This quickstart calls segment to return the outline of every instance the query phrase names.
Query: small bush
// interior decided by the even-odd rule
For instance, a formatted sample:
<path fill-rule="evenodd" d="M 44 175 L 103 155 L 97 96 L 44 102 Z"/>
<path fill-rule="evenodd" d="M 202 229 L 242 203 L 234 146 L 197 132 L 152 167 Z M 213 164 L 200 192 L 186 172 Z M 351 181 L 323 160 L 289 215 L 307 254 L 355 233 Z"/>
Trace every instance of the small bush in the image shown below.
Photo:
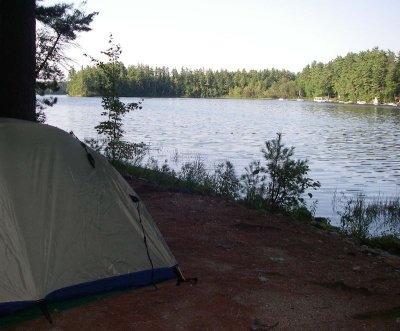
<path fill-rule="evenodd" d="M 216 195 L 226 197 L 232 199 L 237 199 L 239 196 L 239 179 L 237 178 L 235 170 L 233 165 L 230 161 L 226 161 L 218 164 L 215 168 L 215 171 L 212 177 L 212 182 L 213 190 Z"/>
<path fill-rule="evenodd" d="M 369 246 L 376 248 L 377 248 L 390 252 L 390 253 L 400 255 L 400 239 L 398 236 L 392 235 L 382 235 L 384 236 L 380 236 L 371 238 L 365 240 L 365 243 Z"/>
<path fill-rule="evenodd" d="M 291 210 L 290 209 L 289 215 L 295 219 L 299 221 L 309 223 L 313 221 L 314 220 L 314 216 L 311 211 L 304 206 L 300 206 L 302 207 L 295 208 Z"/>
<path fill-rule="evenodd" d="M 261 209 L 265 207 L 265 201 L 264 197 L 265 191 L 265 183 L 264 185 L 265 176 L 260 175 L 260 161 L 254 161 L 247 166 L 249 167 L 245 167 L 245 173 L 241 177 L 241 191 L 244 196 L 244 202 L 251 207 L 258 209 Z"/>
<path fill-rule="evenodd" d="M 262 151 L 266 164 L 262 167 L 260 161 L 254 161 L 245 169 L 246 173 L 241 178 L 243 191 L 245 194 L 245 200 L 252 204 L 264 206 L 269 210 L 280 209 L 289 210 L 305 206 L 305 202 L 303 195 L 308 188 L 316 189 L 320 187 L 320 183 L 311 179 L 307 175 L 309 171 L 308 160 L 293 160 L 294 151 L 294 147 L 286 148 L 282 142 L 282 134 L 278 133 L 277 138 L 265 142 L 265 147 Z M 311 199 L 312 194 L 308 193 Z"/>
<path fill-rule="evenodd" d="M 156 177 L 162 176 L 164 179 L 168 178 L 170 179 L 166 182 L 169 185 L 174 186 L 178 179 L 175 171 L 169 167 L 168 163 L 166 162 L 160 167 L 157 160 L 152 157 L 150 158 L 149 158 L 145 166 L 143 167 L 136 167 L 136 168 L 145 170 L 149 170 L 152 172 L 146 172 L 149 174 L 153 174 L 150 178 L 146 176 L 146 178 L 152 181 L 156 181 L 156 178 L 154 178 L 154 174 L 158 174 Z"/>
<path fill-rule="evenodd" d="M 110 160 L 117 160 L 123 162 L 127 162 L 135 166 L 140 165 L 146 155 L 147 155 L 149 148 L 144 142 L 138 143 L 131 143 L 119 140 L 119 141 L 109 142 L 104 149 L 104 155 Z"/>
<path fill-rule="evenodd" d="M 188 186 L 193 188 L 201 186 L 205 186 L 208 187 L 212 185 L 211 179 L 206 169 L 205 164 L 198 156 L 194 161 L 183 164 L 177 177 L 182 181 L 186 182 Z"/>
<path fill-rule="evenodd" d="M 92 138 L 84 140 L 87 145 L 94 150 L 102 154 L 113 164 L 118 163 L 116 162 L 128 163 L 134 166 L 139 166 L 142 162 L 144 158 L 148 153 L 149 149 L 149 146 L 142 142 L 140 143 L 132 143 L 121 141 L 108 142 L 104 139 L 97 139 Z"/>

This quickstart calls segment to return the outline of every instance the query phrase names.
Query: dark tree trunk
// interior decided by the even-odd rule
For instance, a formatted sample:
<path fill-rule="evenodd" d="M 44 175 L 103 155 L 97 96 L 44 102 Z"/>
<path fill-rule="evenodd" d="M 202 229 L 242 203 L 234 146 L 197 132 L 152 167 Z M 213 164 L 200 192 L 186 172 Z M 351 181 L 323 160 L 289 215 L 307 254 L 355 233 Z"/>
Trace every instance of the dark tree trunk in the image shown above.
<path fill-rule="evenodd" d="M 2 85 L 0 89 L 0 117 L 9 117 L 35 121 L 35 106 L 36 102 L 35 85 L 35 0 L 0 0 L 1 5 L 0 14 L 1 66 L 2 64 L 1 79 Z"/>

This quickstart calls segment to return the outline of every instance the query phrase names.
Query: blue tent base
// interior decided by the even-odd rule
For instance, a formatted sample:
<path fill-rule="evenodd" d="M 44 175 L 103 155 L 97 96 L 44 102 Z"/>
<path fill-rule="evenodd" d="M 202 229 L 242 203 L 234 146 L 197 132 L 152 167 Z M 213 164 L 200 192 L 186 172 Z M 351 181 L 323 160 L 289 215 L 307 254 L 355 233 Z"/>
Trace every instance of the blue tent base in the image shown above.
<path fill-rule="evenodd" d="M 67 300 L 63 300 L 56 302 L 46 304 L 47 309 L 50 314 L 63 311 L 67 311 L 78 307 L 106 299 L 107 298 L 117 296 L 123 293 L 128 293 L 135 290 L 139 287 L 131 287 L 121 290 L 117 291 L 113 291 L 78 297 Z M 33 302 L 33 303 L 25 308 L 20 309 L 6 315 L 0 317 L 0 330 L 3 328 L 14 327 L 23 322 L 29 321 L 37 318 L 44 319 L 45 317 L 42 310 L 37 302 Z"/>
<path fill-rule="evenodd" d="M 111 295 L 117 291 L 123 290 L 128 288 L 133 289 L 158 283 L 164 281 L 177 278 L 174 267 L 154 269 L 155 270 L 148 270 L 97 280 L 63 288 L 55 291 L 49 294 L 39 302 L 47 304 L 50 304 L 79 298 L 86 299 L 90 296 L 94 297 L 95 295 L 103 293 Z M 20 301 L 18 302 L 8 302 L 0 304 L 0 316 L 8 315 L 18 311 L 32 307 L 38 304 L 39 301 Z M 0 327 L 4 326 L 0 319 Z M 90 301 L 97 300 L 97 298 L 94 298 Z M 108 296 L 106 295 L 102 295 L 101 297 Z M 50 311 L 52 310 L 50 306 Z"/>

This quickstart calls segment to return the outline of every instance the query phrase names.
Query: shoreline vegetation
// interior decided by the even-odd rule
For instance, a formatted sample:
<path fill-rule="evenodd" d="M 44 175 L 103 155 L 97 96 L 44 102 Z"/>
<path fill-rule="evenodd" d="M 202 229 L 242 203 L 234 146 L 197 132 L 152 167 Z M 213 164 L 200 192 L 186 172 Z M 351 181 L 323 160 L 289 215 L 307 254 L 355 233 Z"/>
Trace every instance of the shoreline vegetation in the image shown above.
<path fill-rule="evenodd" d="M 251 209 L 262 211 L 268 211 L 283 215 L 298 222 L 305 223 L 324 231 L 335 232 L 344 237 L 349 238 L 359 245 L 366 245 L 372 249 L 385 251 L 400 256 L 400 197 L 379 197 L 373 198 L 365 196 L 361 193 L 355 196 L 348 196 L 337 194 L 332 201 L 332 207 L 340 218 L 340 226 L 332 225 L 330 218 L 315 217 L 315 207 L 316 201 L 309 207 L 301 204 L 291 208 L 271 208 L 263 202 L 262 196 L 254 194 L 240 195 L 240 189 L 243 185 L 244 177 L 240 178 L 236 176 L 235 170 L 229 161 L 216 165 L 214 171 L 206 172 L 204 163 L 199 159 L 194 161 L 185 163 L 179 172 L 172 170 L 166 162 L 161 167 L 155 159 L 145 164 L 139 162 L 134 165 L 125 161 L 118 161 L 113 163 L 116 169 L 128 180 L 133 179 L 144 181 L 160 190 L 189 193 L 207 196 L 213 196 L 220 197 L 229 201 L 234 201 Z M 252 175 L 254 180 L 246 181 L 254 186 L 256 181 L 254 177 L 260 173 L 256 171 L 248 172 L 247 180 Z M 252 186 L 248 185 L 247 192 L 252 191 Z"/>
<path fill-rule="evenodd" d="M 116 73 L 116 89 L 119 97 L 181 97 L 204 98 L 252 98 L 256 99 L 303 100 L 323 102 L 335 102 L 342 103 L 386 105 L 397 106 L 400 102 L 400 53 L 396 54 L 391 51 L 385 51 L 376 48 L 356 53 L 350 53 L 343 57 L 339 57 L 327 63 L 313 62 L 297 74 L 286 70 L 271 69 L 259 70 L 236 70 L 238 71 L 181 68 L 180 70 L 163 67 L 152 67 L 142 64 L 127 66 L 120 62 L 112 64 Z M 61 91 L 71 96 L 101 96 L 102 72 L 94 66 L 85 66 L 78 71 L 70 70 L 68 80 L 62 84 Z"/>
<path fill-rule="evenodd" d="M 152 158 L 143 166 L 143 159 L 148 151 L 148 146 L 143 143 L 128 142 L 124 140 L 123 117 L 129 112 L 141 108 L 141 103 L 122 103 L 120 97 L 125 95 L 124 90 L 132 80 L 125 79 L 129 73 L 119 59 L 121 48 L 110 35 L 108 50 L 102 53 L 108 57 L 107 63 L 92 58 L 94 68 L 87 67 L 95 74 L 95 84 L 91 86 L 102 97 L 103 119 L 95 128 L 99 135 L 104 137 L 99 139 L 90 139 L 85 141 L 91 148 L 103 154 L 121 172 L 147 179 L 155 183 L 171 188 L 185 189 L 190 192 L 221 197 L 240 203 L 257 210 L 282 213 L 293 219 L 309 223 L 325 230 L 333 228 L 328 219 L 318 219 L 314 217 L 317 202 L 313 200 L 312 190 L 316 190 L 322 185 L 308 176 L 309 171 L 308 160 L 294 159 L 294 147 L 286 147 L 282 140 L 282 133 L 278 133 L 275 139 L 267 140 L 261 151 L 263 160 L 254 160 L 246 167 L 243 175 L 237 176 L 233 165 L 229 160 L 215 165 L 214 172 L 208 171 L 201 159 L 184 163 L 179 171 L 172 170 L 167 162 L 159 166 L 158 161 Z M 400 198 L 383 202 L 378 201 L 373 205 L 367 202 L 365 196 L 344 201 L 344 207 L 337 212 L 341 217 L 341 226 L 339 230 L 342 234 L 351 236 L 364 243 L 370 243 L 373 238 L 376 245 L 390 244 L 384 247 L 400 254 L 399 232 Z M 184 69 L 171 82 L 168 69 L 164 67 L 166 76 L 156 74 L 157 79 L 164 78 L 163 91 L 174 86 L 179 86 L 179 78 L 183 77 Z M 277 77 L 284 77 L 291 73 L 285 71 L 275 71 L 263 70 L 263 75 L 277 74 Z M 372 226 L 377 224 L 378 221 L 385 227 L 378 236 L 374 235 Z M 195 78 L 188 83 L 181 88 L 201 86 Z M 205 91 L 217 91 L 207 79 Z M 218 97 L 218 92 L 214 95 L 200 95 L 200 97 Z M 371 53 L 391 54 L 374 49 Z M 323 97 L 318 97 L 317 101 L 325 101 Z M 246 73 L 238 78 L 246 78 L 247 73 Z M 68 85 L 69 92 L 71 88 L 71 80 Z M 312 202 L 307 204 L 306 197 Z M 79 75 L 70 73 L 70 77 Z M 139 84 L 144 79 L 138 79 Z M 153 92 L 157 95 L 156 88 Z"/>

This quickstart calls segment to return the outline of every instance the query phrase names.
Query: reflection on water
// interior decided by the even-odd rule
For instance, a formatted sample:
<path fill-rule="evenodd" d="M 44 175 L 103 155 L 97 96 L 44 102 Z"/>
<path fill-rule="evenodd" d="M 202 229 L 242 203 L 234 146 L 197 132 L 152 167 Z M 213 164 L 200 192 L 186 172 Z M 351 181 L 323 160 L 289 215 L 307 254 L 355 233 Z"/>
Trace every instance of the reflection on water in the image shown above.
<path fill-rule="evenodd" d="M 265 140 L 275 138 L 277 132 L 283 132 L 283 141 L 287 145 L 296 147 L 295 158 L 309 158 L 312 178 L 321 182 L 321 188 L 315 195 L 319 202 L 317 212 L 319 216 L 332 217 L 331 199 L 334 191 L 345 192 L 358 192 L 363 191 L 371 195 L 394 195 L 399 193 L 400 181 L 400 150 L 397 145 L 400 134 L 400 108 L 351 105 L 319 104 L 310 102 L 255 100 L 207 99 L 144 99 L 143 108 L 127 115 L 125 121 L 125 135 L 130 141 L 150 143 L 154 149 L 154 155 L 162 162 L 166 159 L 171 163 L 170 158 L 177 150 L 182 159 L 200 155 L 210 164 L 228 159 L 232 161 L 239 174 L 253 159 L 261 159 L 260 150 L 263 146 Z M 101 98 L 79 98 L 61 97 L 54 108 L 46 111 L 48 124 L 54 125 L 68 131 L 72 130 L 80 139 L 97 136 L 94 127 L 100 121 Z M 136 98 L 122 98 L 123 101 L 136 101 Z"/>

